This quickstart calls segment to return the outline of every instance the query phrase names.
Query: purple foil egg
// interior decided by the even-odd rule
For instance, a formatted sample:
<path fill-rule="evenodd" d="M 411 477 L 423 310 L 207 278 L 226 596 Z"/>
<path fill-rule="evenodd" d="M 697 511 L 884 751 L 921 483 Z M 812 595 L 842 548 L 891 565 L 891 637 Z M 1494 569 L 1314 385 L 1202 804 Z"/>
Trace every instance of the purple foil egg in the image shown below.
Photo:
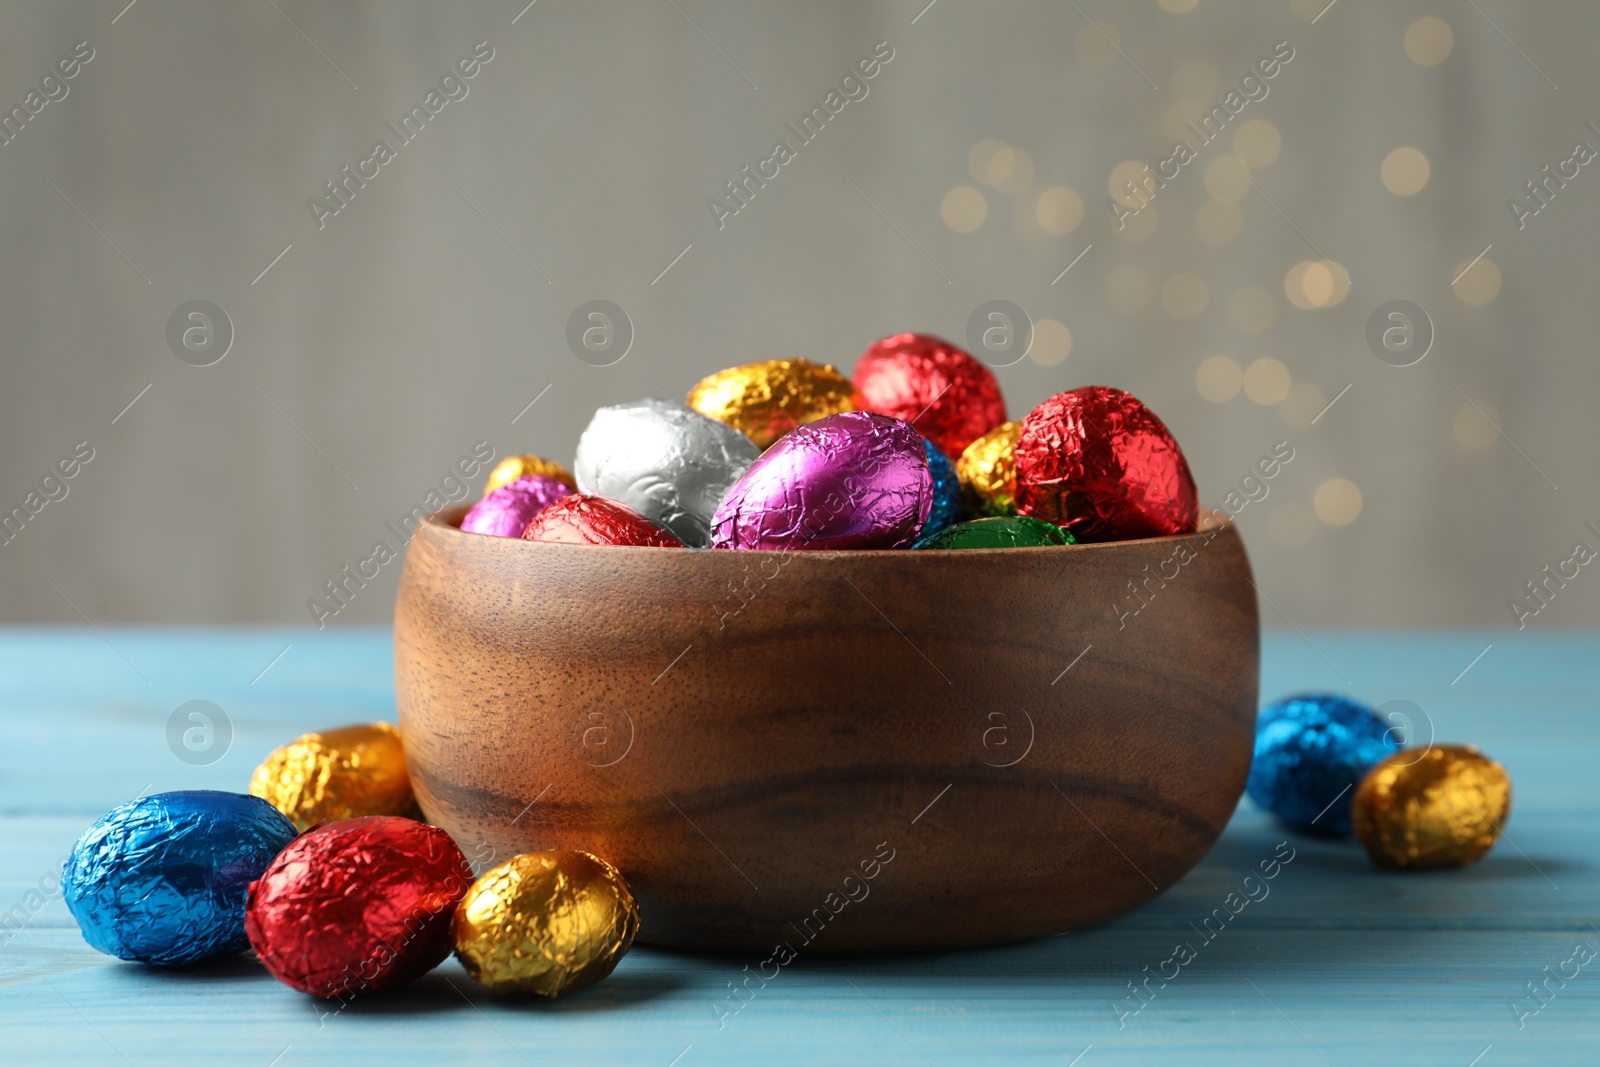
<path fill-rule="evenodd" d="M 533 517 L 550 504 L 572 492 L 565 484 L 553 478 L 541 475 L 530 475 L 518 478 L 497 489 L 474 504 L 463 519 L 460 528 L 464 532 L 506 537 L 519 538 Z"/>
<path fill-rule="evenodd" d="M 933 506 L 933 483 L 922 436 L 906 422 L 876 413 L 853 411 L 829 416 L 793 429 L 770 446 L 728 491 L 712 519 L 712 549 L 826 550 L 908 548 L 915 541 Z"/>

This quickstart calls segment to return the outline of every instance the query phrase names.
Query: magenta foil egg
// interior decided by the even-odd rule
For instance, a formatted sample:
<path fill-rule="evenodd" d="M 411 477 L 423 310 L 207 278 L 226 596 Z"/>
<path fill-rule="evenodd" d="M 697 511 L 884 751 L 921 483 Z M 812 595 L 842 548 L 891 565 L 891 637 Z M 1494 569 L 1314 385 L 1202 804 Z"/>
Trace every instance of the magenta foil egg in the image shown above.
<path fill-rule="evenodd" d="M 853 410 L 796 427 L 769 447 L 728 491 L 712 520 L 711 548 L 789 550 L 889 549 L 910 547 L 929 516 L 933 501 L 933 486 L 922 436 L 905 421 L 874 413 Z"/>
<path fill-rule="evenodd" d="M 567 486 L 554 478 L 540 475 L 530 475 L 518 478 L 497 489 L 474 504 L 463 519 L 460 528 L 465 532 L 519 538 L 533 517 L 550 504 L 572 492 Z"/>

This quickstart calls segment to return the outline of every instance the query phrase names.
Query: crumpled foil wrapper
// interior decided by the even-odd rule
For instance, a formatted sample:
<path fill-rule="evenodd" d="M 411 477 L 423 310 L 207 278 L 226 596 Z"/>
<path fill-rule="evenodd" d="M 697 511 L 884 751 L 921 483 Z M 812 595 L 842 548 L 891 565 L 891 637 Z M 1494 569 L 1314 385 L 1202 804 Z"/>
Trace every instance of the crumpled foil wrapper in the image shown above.
<path fill-rule="evenodd" d="M 914 547 L 918 549 L 980 549 L 1061 546 L 1075 543 L 1071 534 L 1041 520 L 1025 516 L 983 518 L 959 523 L 918 541 Z"/>
<path fill-rule="evenodd" d="M 250 884 L 295 837 L 295 828 L 280 812 L 256 797 L 217 791 L 201 790 L 155 794 L 121 805 L 100 818 L 77 841 L 62 872 L 62 893 L 89 946 L 121 959 L 173 967 L 234 955 L 248 947 L 245 929 L 246 894 Z"/>
<path fill-rule="evenodd" d="M 685 405 L 655 397 L 599 409 L 579 439 L 574 466 L 580 492 L 620 501 L 672 533 L 688 547 L 704 547 L 708 544 L 710 519 L 727 490 L 761 453 L 754 442 L 730 425 L 708 418 Z"/>
<path fill-rule="evenodd" d="M 975 439 L 1006 420 L 1006 409 L 997 381 L 989 368 L 955 345 L 933 335 L 902 333 L 880 339 L 869 346 L 856 363 L 853 379 L 861 398 L 860 408 L 908 421 L 952 457 L 957 457 Z"/>
<path fill-rule="evenodd" d="M 580 493 L 564 498 L 548 508 L 531 522 L 522 534 L 523 540 L 571 544 L 680 548 L 685 546 L 679 539 L 627 506 L 605 498 Z"/>
<path fill-rule="evenodd" d="M 699 381 L 686 396 L 688 405 L 706 416 L 726 423 L 749 437 L 762 450 L 800 424 L 860 407 L 853 383 L 832 366 L 795 358 L 760 361 L 722 370 Z"/>
<path fill-rule="evenodd" d="M 304 735 L 270 753 L 252 775 L 248 792 L 265 800 L 291 820 L 301 832 L 320 822 L 370 815 L 403 815 L 420 817 L 411 786 L 399 731 L 392 723 L 375 722 Z"/>
<path fill-rule="evenodd" d="M 920 533 L 921 537 L 926 538 L 962 520 L 966 510 L 961 481 L 950 458 L 931 440 L 923 439 L 932 483 L 933 500 L 928 517 Z"/>
<path fill-rule="evenodd" d="M 495 466 L 489 475 L 483 490 L 485 497 L 499 488 L 525 476 L 535 475 L 552 478 L 574 491 L 577 487 L 572 475 L 560 464 L 532 454 L 520 454 L 507 457 Z"/>
<path fill-rule="evenodd" d="M 373 816 L 328 823 L 295 839 L 250 888 L 245 925 L 250 945 L 272 975 L 299 991 L 318 997 L 345 997 L 392 988 L 409 982 L 441 963 L 451 950 L 450 925 L 454 910 L 473 880 L 467 861 L 445 830 L 416 821 L 392 816 Z"/>
<path fill-rule="evenodd" d="M 1335 694 L 1304 694 L 1285 699 L 1264 708 L 1258 717 L 1254 755 L 1246 789 L 1253 801 L 1293 827 L 1333 834 L 1349 834 L 1351 827 L 1351 794 L 1370 768 L 1400 748 L 1398 733 L 1366 705 Z"/>
<path fill-rule="evenodd" d="M 912 544 L 929 517 L 933 502 L 933 485 L 923 438 L 905 422 L 879 414 L 859 411 L 838 414 L 798 427 L 767 450 L 729 491 L 712 522 L 712 548 L 813 550 L 906 548 Z"/>
<path fill-rule="evenodd" d="M 1007 421 L 976 439 L 960 454 L 955 465 L 968 511 L 977 517 L 1007 516 L 1016 514 L 1014 452 L 1020 429 L 1020 423 Z"/>
<path fill-rule="evenodd" d="M 524 475 L 491 492 L 472 506 L 463 518 L 460 528 L 465 532 L 515 538 L 520 536 L 531 520 L 548 506 L 572 492 L 567 485 L 553 477 L 544 475 Z"/>
<path fill-rule="evenodd" d="M 1354 832 L 1372 860 L 1381 867 L 1424 868 L 1466 866 L 1486 856 L 1499 838 L 1511 808 L 1511 782 L 1505 769 L 1470 746 L 1438 745 L 1421 752 L 1403 752 L 1387 757 L 1369 772 L 1355 791 L 1352 807 Z"/>
<path fill-rule="evenodd" d="M 520 855 L 481 874 L 456 909 L 452 930 L 456 956 L 472 977 L 494 993 L 522 992 L 553 998 L 598 981 L 611 973 L 630 946 L 639 928 L 639 908 L 625 880 L 612 865 L 586 852 L 546 851 Z"/>
<path fill-rule="evenodd" d="M 1144 404 L 1130 394 L 1112 387 L 1088 386 L 1049 397 L 1023 420 L 1015 451 L 1017 512 L 1038 517 L 1071 531 L 1080 542 L 1102 542 L 1193 533 L 1198 512 L 1198 493 L 1185 457 L 1169 430 Z"/>

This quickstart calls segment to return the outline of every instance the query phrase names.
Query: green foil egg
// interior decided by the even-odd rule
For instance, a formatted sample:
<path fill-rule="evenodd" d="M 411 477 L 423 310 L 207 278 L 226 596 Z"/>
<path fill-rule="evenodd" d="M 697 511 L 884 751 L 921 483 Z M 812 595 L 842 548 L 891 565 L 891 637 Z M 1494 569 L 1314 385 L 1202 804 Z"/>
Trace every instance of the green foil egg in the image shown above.
<path fill-rule="evenodd" d="M 919 549 L 983 549 L 1043 547 L 1076 544 L 1071 533 L 1045 521 L 1027 516 L 1004 516 L 978 519 L 955 524 L 917 542 L 913 547 Z"/>

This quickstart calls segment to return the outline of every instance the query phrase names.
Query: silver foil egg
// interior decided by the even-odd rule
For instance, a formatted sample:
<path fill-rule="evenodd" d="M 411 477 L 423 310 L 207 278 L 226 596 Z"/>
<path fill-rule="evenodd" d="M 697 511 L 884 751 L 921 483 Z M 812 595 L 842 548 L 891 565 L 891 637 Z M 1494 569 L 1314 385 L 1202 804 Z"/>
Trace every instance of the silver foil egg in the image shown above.
<path fill-rule="evenodd" d="M 758 457 L 760 450 L 747 436 L 723 423 L 709 418 L 682 404 L 655 397 L 599 409 L 579 439 L 573 471 L 581 492 L 606 497 L 628 505 L 670 531 L 691 548 L 708 546 L 710 519 L 728 489 Z"/>

